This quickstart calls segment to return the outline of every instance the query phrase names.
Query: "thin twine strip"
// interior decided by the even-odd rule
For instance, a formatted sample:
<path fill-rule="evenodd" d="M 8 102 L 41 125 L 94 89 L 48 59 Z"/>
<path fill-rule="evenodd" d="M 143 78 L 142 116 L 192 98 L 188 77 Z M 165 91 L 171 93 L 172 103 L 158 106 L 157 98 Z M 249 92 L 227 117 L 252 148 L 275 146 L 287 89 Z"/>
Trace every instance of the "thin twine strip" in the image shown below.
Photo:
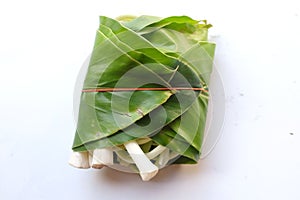
<path fill-rule="evenodd" d="M 133 91 L 164 91 L 181 90 L 189 90 L 198 91 L 209 92 L 203 88 L 198 88 L 180 87 L 173 87 L 171 88 L 101 88 L 87 89 L 83 89 L 82 92 L 116 92 Z"/>

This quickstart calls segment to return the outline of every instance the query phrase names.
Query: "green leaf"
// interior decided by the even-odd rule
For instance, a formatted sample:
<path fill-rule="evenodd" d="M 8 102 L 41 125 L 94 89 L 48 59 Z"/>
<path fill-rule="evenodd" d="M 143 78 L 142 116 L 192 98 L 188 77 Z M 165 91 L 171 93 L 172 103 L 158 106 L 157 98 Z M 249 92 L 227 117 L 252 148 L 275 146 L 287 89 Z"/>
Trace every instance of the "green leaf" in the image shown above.
<path fill-rule="evenodd" d="M 128 28 L 136 32 L 141 30 L 146 27 L 161 20 L 161 18 L 159 17 L 153 16 L 149 16 L 143 15 L 141 16 L 136 18 L 128 22 L 124 22 L 123 24 Z M 100 17 L 100 21 L 104 18 L 102 17 L 104 16 Z"/>
<path fill-rule="evenodd" d="M 201 148 L 203 137 L 206 119 L 206 117 L 207 99 L 206 99 L 201 96 L 199 96 L 197 101 L 195 101 L 188 111 L 183 114 L 179 120 L 176 120 L 168 126 L 171 128 L 171 129 L 183 138 L 184 138 L 187 143 L 191 144 L 194 148 L 199 149 Z"/>
<path fill-rule="evenodd" d="M 176 132 L 171 129 L 167 127 L 166 127 L 159 133 L 152 137 L 152 139 L 156 142 L 161 145 L 166 146 L 173 151 L 177 152 L 178 153 L 195 161 L 197 161 L 198 160 L 200 156 L 200 152 L 188 143 L 183 141 L 183 140 Z"/>
<path fill-rule="evenodd" d="M 82 92 L 77 127 L 72 150 L 77 151 L 84 151 L 115 146 L 121 146 L 126 142 L 140 138 L 148 137 L 152 140 L 143 146 L 143 151 L 149 151 L 152 145 L 162 145 L 181 155 L 173 163 L 196 163 L 199 158 L 206 118 L 208 91 L 177 90 L 171 88 L 203 88 L 207 90 L 210 74 L 212 69 L 215 44 L 207 42 L 207 31 L 212 26 L 205 21 L 195 20 L 187 16 L 175 16 L 164 18 L 143 15 L 139 17 L 126 16 L 116 20 L 104 16 L 100 16 L 100 25 L 97 31 L 94 47 L 85 79 L 83 89 L 120 88 L 170 88 L 170 90 L 162 91 L 151 90 L 112 92 Z"/>

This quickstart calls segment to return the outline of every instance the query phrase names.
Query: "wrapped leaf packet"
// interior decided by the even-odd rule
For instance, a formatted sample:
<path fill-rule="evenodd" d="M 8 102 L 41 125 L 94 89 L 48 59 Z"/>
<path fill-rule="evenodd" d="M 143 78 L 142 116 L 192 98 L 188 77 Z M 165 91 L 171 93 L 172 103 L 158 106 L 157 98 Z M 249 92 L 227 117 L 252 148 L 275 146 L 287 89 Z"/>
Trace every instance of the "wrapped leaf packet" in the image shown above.
<path fill-rule="evenodd" d="M 215 44 L 208 41 L 208 29 L 212 26 L 204 20 L 199 21 L 186 16 L 174 16 L 163 18 L 152 16 L 123 16 L 116 19 L 101 16 L 93 50 L 82 89 L 76 133 L 72 149 L 73 153 L 69 163 L 77 168 L 100 168 L 107 166 L 123 171 L 139 173 L 144 181 L 149 180 L 156 175 L 159 169 L 172 164 L 196 164 L 200 157 L 205 125 L 209 95 L 208 86 L 213 64 Z"/>

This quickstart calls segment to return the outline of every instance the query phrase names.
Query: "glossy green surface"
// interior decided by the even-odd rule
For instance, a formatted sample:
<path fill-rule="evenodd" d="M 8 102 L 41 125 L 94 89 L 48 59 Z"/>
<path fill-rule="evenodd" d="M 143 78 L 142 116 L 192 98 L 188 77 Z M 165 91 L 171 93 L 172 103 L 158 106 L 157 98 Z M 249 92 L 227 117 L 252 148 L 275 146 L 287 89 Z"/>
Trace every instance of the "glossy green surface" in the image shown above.
<path fill-rule="evenodd" d="M 197 21 L 186 16 L 176 16 L 165 18 L 149 16 L 141 16 L 130 20 L 118 21 L 101 15 L 99 29 L 97 30 L 95 43 L 83 89 L 106 88 L 153 88 L 162 87 L 172 88 L 176 87 L 195 88 L 207 88 L 212 69 L 215 44 L 207 42 L 207 30 L 212 26 L 203 21 Z M 112 92 L 82 92 L 77 127 L 73 147 L 73 151 L 83 151 L 112 146 L 121 145 L 125 142 L 143 137 L 150 137 L 154 144 L 160 144 L 166 146 L 182 156 L 173 163 L 196 163 L 200 156 L 200 152 L 204 131 L 208 100 L 208 91 L 180 90 L 171 90 L 167 91 L 134 91 Z M 143 146 L 144 150 L 150 150 L 150 146 Z"/>

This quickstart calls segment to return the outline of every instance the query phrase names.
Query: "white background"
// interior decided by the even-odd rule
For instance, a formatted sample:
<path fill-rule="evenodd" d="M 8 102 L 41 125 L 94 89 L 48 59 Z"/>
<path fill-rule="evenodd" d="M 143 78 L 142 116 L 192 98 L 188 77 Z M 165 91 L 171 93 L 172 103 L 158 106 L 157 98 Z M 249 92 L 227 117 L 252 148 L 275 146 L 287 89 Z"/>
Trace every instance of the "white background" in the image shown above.
<path fill-rule="evenodd" d="M 0 3 L 0 191 L 1 199 L 81 199 L 199 199 L 212 200 L 271 199 L 276 200 L 283 199 L 296 200 L 300 199 L 300 123 L 299 119 L 300 107 L 300 7 L 296 0 L 272 1 L 253 0 L 249 1 L 220 0 L 194 1 L 190 0 L 180 1 L 153 0 L 149 1 L 112 0 L 104 1 L 33 1 L 12 0 Z M 114 17 L 124 14 L 146 14 L 162 16 L 177 15 L 189 15 L 197 19 L 208 19 L 214 26 L 211 30 L 212 39 L 217 43 L 216 58 L 216 65 L 222 77 L 226 98 L 226 116 L 221 139 L 212 153 L 196 166 L 174 166 L 164 169 L 150 182 L 142 182 L 137 175 L 121 173 L 111 169 L 95 170 L 80 170 L 70 167 L 67 163 L 71 150 L 75 127 L 73 113 L 73 92 L 76 78 L 82 64 L 92 49 L 99 15 Z"/>

